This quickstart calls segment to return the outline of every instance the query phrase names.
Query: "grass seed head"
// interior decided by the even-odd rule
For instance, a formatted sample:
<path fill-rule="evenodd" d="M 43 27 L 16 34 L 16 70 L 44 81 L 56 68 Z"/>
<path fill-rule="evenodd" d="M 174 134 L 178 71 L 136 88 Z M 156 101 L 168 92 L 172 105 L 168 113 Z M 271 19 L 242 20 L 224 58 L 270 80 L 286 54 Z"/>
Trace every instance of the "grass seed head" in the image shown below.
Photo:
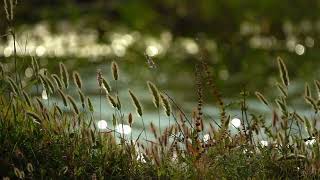
<path fill-rule="evenodd" d="M 57 88 L 60 89 L 64 88 L 63 87 L 62 82 L 58 75 L 54 74 L 51 75 L 51 76 L 54 80 Z"/>
<path fill-rule="evenodd" d="M 118 64 L 114 61 L 112 61 L 111 66 L 112 73 L 113 77 L 114 80 L 118 80 L 119 76 L 118 68 Z"/>
<path fill-rule="evenodd" d="M 171 107 L 169 102 L 166 96 L 165 98 L 165 95 L 161 94 L 160 94 L 161 101 L 164 109 L 167 116 L 169 117 L 171 113 Z"/>
<path fill-rule="evenodd" d="M 287 88 L 289 86 L 290 82 L 287 68 L 285 64 L 281 58 L 279 56 L 277 59 L 279 71 L 280 73 L 280 77 L 283 83 L 283 86 L 284 84 Z"/>
<path fill-rule="evenodd" d="M 113 108 L 117 108 L 117 103 L 114 97 L 109 94 L 107 96 L 109 102 Z"/>
<path fill-rule="evenodd" d="M 305 83 L 305 91 L 304 96 L 306 97 L 310 97 L 311 99 L 311 91 L 308 83 Z"/>
<path fill-rule="evenodd" d="M 68 95 L 67 97 L 72 106 L 74 113 L 78 115 L 79 114 L 79 110 L 74 99 L 70 96 Z"/>
<path fill-rule="evenodd" d="M 156 108 L 159 108 L 160 102 L 159 92 L 158 89 L 152 82 L 148 81 L 147 84 L 149 88 L 149 90 L 153 97 L 153 102 Z"/>
<path fill-rule="evenodd" d="M 133 102 L 135 107 L 136 107 L 136 110 L 139 116 L 142 116 L 143 112 L 142 107 L 139 100 L 138 99 L 130 89 L 129 92 L 131 98 Z"/>
<path fill-rule="evenodd" d="M 80 89 L 82 88 L 82 81 L 80 76 L 78 72 L 74 71 L 73 74 L 73 80 L 75 85 Z"/>
<path fill-rule="evenodd" d="M 69 87 L 69 75 L 68 71 L 66 67 L 63 63 L 59 63 L 60 71 L 60 76 L 63 82 L 66 89 Z"/>
<path fill-rule="evenodd" d="M 62 90 L 58 89 L 58 93 L 59 93 L 62 99 L 64 106 L 67 107 L 68 105 L 67 101 L 67 97 Z"/>
<path fill-rule="evenodd" d="M 87 101 L 87 102 L 90 112 L 93 112 L 94 110 L 94 108 L 90 98 L 88 96 Z"/>
<path fill-rule="evenodd" d="M 133 123 L 133 120 L 132 113 L 129 113 L 128 118 L 128 122 L 130 126 L 131 127 Z"/>
<path fill-rule="evenodd" d="M 267 106 L 269 106 L 269 104 L 265 97 L 259 92 L 256 91 L 255 94 L 260 101 Z"/>
<path fill-rule="evenodd" d="M 102 82 L 101 86 L 102 84 L 102 87 L 106 92 L 108 95 L 111 91 L 111 88 L 109 84 L 106 79 L 102 77 L 101 82 Z"/>
<path fill-rule="evenodd" d="M 29 111 L 27 111 L 26 114 L 28 116 L 32 118 L 33 118 L 34 122 L 38 124 L 40 124 L 42 120 L 41 119 L 36 113 Z"/>

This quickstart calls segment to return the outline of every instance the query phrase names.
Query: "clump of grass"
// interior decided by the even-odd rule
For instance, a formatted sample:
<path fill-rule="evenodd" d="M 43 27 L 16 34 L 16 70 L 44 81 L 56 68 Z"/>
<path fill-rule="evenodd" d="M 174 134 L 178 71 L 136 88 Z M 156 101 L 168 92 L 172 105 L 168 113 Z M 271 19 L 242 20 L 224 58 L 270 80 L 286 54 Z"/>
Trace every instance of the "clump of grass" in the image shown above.
<path fill-rule="evenodd" d="M 143 130 L 134 141 L 131 133 L 130 140 L 123 134 L 116 136 L 116 132 L 108 128 L 104 131 L 100 131 L 94 122 L 93 116 L 94 106 L 90 98 L 85 96 L 81 90 L 83 86 L 79 74 L 73 73 L 73 79 L 77 87 L 74 91 L 70 88 L 67 94 L 63 93 L 68 86 L 68 75 L 67 68 L 60 63 L 61 76 L 53 75 L 49 76 L 49 72 L 39 76 L 42 85 L 53 96 L 59 96 L 63 103 L 60 108 L 59 103 L 47 104 L 31 93 L 31 89 L 38 84 L 30 80 L 29 85 L 23 88 L 16 83 L 8 72 L 2 72 L 0 88 L 11 95 L 0 94 L 0 175 L 4 177 L 36 179 L 45 178 L 61 179 L 76 178 L 84 179 L 108 177 L 121 179 L 125 178 L 194 179 L 235 179 L 310 178 L 319 179 L 319 163 L 320 155 L 319 144 L 320 138 L 316 124 L 318 117 L 317 111 L 319 108 L 318 99 L 314 99 L 311 92 L 312 87 L 308 86 L 305 91 L 305 99 L 316 113 L 309 117 L 303 115 L 289 107 L 288 92 L 290 86 L 286 68 L 283 62 L 278 60 L 281 80 L 284 84 L 278 85 L 280 95 L 275 100 L 276 106 L 258 91 L 254 93 L 263 105 L 268 106 L 272 115 L 272 123 L 267 122 L 265 117 L 250 110 L 245 98 L 250 95 L 243 90 L 241 104 L 242 120 L 241 125 L 243 129 L 238 128 L 236 132 L 231 132 L 232 116 L 227 116 L 225 107 L 215 85 L 210 85 L 216 89 L 213 94 L 220 105 L 220 117 L 217 123 L 203 113 L 203 82 L 213 83 L 207 72 L 197 76 L 197 88 L 198 102 L 193 113 L 189 115 L 183 111 L 171 97 L 159 91 L 154 83 L 148 82 L 147 85 L 153 97 L 153 102 L 156 108 L 162 105 L 167 116 L 176 122 L 158 133 L 157 128 L 152 121 L 150 125 L 154 138 L 148 139 L 143 118 L 144 111 L 138 97 L 129 89 L 129 94 L 137 113 L 142 118 Z M 106 95 L 116 112 L 111 115 L 114 125 L 121 121 L 124 129 L 123 120 L 127 118 L 127 122 L 131 128 L 133 124 L 133 113 L 123 113 L 119 95 L 114 93 L 103 82 L 102 74 L 98 75 L 98 85 L 100 89 L 104 87 L 107 91 Z M 71 96 L 76 93 L 79 97 L 79 103 Z M 319 93 L 319 82 L 315 80 L 315 87 Z M 55 81 L 55 86 L 50 84 L 48 76 Z M 139 139 L 143 131 L 146 139 Z M 210 119 L 209 128 L 205 127 Z M 36 69 L 36 61 L 32 60 Z M 81 111 L 77 106 L 81 103 Z M 117 75 L 114 80 L 119 80 Z M 293 123 L 298 131 L 293 128 Z M 116 64 L 117 73 L 119 68 Z"/>

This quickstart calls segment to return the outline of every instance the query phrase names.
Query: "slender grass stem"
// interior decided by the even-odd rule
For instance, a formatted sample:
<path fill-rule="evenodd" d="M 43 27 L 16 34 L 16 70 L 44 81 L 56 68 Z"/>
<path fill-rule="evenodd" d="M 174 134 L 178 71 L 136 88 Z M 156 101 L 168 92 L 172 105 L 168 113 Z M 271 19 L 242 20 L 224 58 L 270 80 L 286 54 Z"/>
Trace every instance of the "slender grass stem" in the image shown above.
<path fill-rule="evenodd" d="M 143 116 L 141 116 L 142 124 L 143 124 L 143 128 L 145 136 L 146 141 L 147 139 L 147 137 L 145 125 L 144 121 Z"/>
<path fill-rule="evenodd" d="M 157 108 L 158 118 L 159 132 L 160 135 L 161 133 L 161 125 L 160 112 L 159 107 Z"/>

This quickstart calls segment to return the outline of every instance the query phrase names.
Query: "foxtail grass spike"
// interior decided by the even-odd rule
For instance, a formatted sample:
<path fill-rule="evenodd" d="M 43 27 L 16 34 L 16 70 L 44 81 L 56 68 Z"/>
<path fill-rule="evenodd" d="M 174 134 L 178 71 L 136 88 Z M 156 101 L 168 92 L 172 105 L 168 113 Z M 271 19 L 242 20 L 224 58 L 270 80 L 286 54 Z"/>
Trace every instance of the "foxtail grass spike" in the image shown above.
<path fill-rule="evenodd" d="M 105 80 L 102 76 L 102 88 L 108 93 L 110 93 L 111 92 L 111 88 L 109 84 L 106 79 Z"/>
<path fill-rule="evenodd" d="M 287 112 L 287 108 L 283 101 L 282 101 L 278 99 L 275 101 L 279 108 L 283 113 L 286 113 Z"/>
<path fill-rule="evenodd" d="M 82 106 L 82 108 L 85 108 L 85 99 L 84 95 L 81 90 L 78 90 L 78 92 Z"/>
<path fill-rule="evenodd" d="M 311 99 L 311 91 L 308 83 L 305 83 L 305 92 L 304 96 L 306 97 L 310 97 Z"/>
<path fill-rule="evenodd" d="M 166 115 L 169 117 L 171 113 L 171 107 L 169 102 L 167 98 L 162 94 L 160 94 L 161 101 L 165 111 Z"/>
<path fill-rule="evenodd" d="M 90 98 L 88 96 L 87 101 L 87 102 L 90 112 L 93 112 L 94 110 L 94 108 Z"/>
<path fill-rule="evenodd" d="M 260 101 L 267 106 L 269 106 L 269 104 L 265 97 L 259 92 L 256 91 L 255 94 Z"/>
<path fill-rule="evenodd" d="M 44 75 L 39 75 L 41 83 L 43 87 L 46 91 L 47 92 L 53 93 L 54 92 L 54 88 L 53 84 L 50 84 L 50 83 Z"/>
<path fill-rule="evenodd" d="M 7 81 L 10 85 L 12 92 L 16 95 L 20 94 L 19 93 L 19 89 L 18 86 L 12 78 L 8 77 L 7 76 Z"/>
<path fill-rule="evenodd" d="M 74 71 L 73 74 L 73 80 L 75 85 L 80 89 L 82 88 L 82 81 L 80 76 L 78 72 Z"/>
<path fill-rule="evenodd" d="M 277 83 L 277 87 L 282 94 L 283 96 L 287 98 L 288 97 L 288 93 L 286 89 L 279 83 Z"/>
<path fill-rule="evenodd" d="M 58 112 L 60 117 L 62 117 L 62 113 L 63 115 L 61 108 L 59 106 L 55 105 L 54 108 L 56 112 Z"/>
<path fill-rule="evenodd" d="M 151 132 L 152 132 L 156 140 L 158 137 L 155 126 L 151 121 L 150 126 Z"/>
<path fill-rule="evenodd" d="M 121 103 L 118 95 L 116 95 L 117 103 L 117 109 L 120 110 L 121 108 Z"/>
<path fill-rule="evenodd" d="M 156 108 L 159 108 L 160 104 L 160 100 L 159 93 L 158 89 L 152 82 L 148 81 L 147 84 L 149 88 L 149 90 L 153 97 L 153 102 Z"/>
<path fill-rule="evenodd" d="M 44 106 L 40 98 L 38 97 L 35 98 L 42 112 L 44 110 Z"/>
<path fill-rule="evenodd" d="M 299 115 L 300 114 L 294 113 L 294 117 L 302 123 L 304 123 L 304 119 Z"/>
<path fill-rule="evenodd" d="M 67 107 L 68 105 L 67 101 L 67 97 L 63 92 L 62 90 L 58 89 L 58 93 L 59 93 L 63 101 L 64 106 Z"/>
<path fill-rule="evenodd" d="M 107 96 L 109 102 L 113 108 L 117 108 L 117 104 L 115 98 L 113 97 L 109 94 Z"/>
<path fill-rule="evenodd" d="M 27 111 L 26 113 L 29 117 L 33 118 L 34 122 L 37 122 L 35 123 L 39 124 L 41 123 L 41 119 L 36 113 L 29 111 Z"/>
<path fill-rule="evenodd" d="M 72 106 L 74 113 L 78 115 L 79 114 L 79 110 L 76 104 L 74 99 L 70 96 L 68 95 L 67 97 Z"/>
<path fill-rule="evenodd" d="M 54 80 L 56 84 L 56 86 L 58 89 L 62 89 L 63 87 L 62 82 L 58 75 L 54 74 L 51 75 L 51 76 Z"/>
<path fill-rule="evenodd" d="M 285 64 L 281 58 L 279 56 L 277 59 L 278 63 L 278 67 L 280 72 L 280 77 L 284 85 L 287 87 L 289 86 L 290 82 L 289 83 L 289 78 L 288 71 Z"/>
<path fill-rule="evenodd" d="M 305 96 L 305 101 L 312 106 L 316 114 L 317 112 L 318 114 L 318 107 L 316 101 L 315 103 L 315 99 L 314 101 L 310 96 Z"/>
<path fill-rule="evenodd" d="M 112 74 L 114 79 L 114 80 L 118 80 L 119 76 L 118 67 L 118 65 L 114 60 L 111 65 Z"/>
<path fill-rule="evenodd" d="M 142 116 L 142 114 L 143 110 L 142 112 L 142 107 L 139 101 L 136 96 L 135 96 L 131 90 L 129 90 L 129 93 L 134 104 L 136 108 L 136 110 L 139 116 Z"/>
<path fill-rule="evenodd" d="M 23 95 L 26 102 L 29 107 L 32 107 L 32 104 L 28 94 L 24 91 L 23 90 Z"/>
<path fill-rule="evenodd" d="M 320 81 L 319 80 L 315 80 L 314 82 L 318 93 L 319 95 L 320 98 Z"/>
<path fill-rule="evenodd" d="M 310 133 L 311 131 L 311 125 L 310 121 L 306 118 L 304 118 L 304 125 L 307 132 Z"/>
<path fill-rule="evenodd" d="M 64 84 L 64 88 L 65 86 L 66 90 L 69 86 L 69 74 L 67 69 L 63 63 L 61 63 L 59 64 L 60 70 L 60 76 Z"/>
<path fill-rule="evenodd" d="M 133 118 L 131 113 L 129 113 L 128 118 L 128 122 L 130 126 L 131 127 L 133 123 Z"/>
<path fill-rule="evenodd" d="M 55 90 L 53 83 L 46 75 L 44 78 L 48 86 L 51 93 L 53 93 Z"/>

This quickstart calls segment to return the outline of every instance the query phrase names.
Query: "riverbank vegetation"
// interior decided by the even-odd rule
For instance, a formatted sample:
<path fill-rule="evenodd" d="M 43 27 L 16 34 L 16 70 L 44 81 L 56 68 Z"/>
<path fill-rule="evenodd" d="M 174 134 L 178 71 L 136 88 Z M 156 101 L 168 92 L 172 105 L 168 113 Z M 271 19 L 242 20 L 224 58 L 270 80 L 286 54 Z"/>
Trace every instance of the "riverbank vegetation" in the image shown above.
<path fill-rule="evenodd" d="M 81 76 L 78 72 L 69 72 L 66 66 L 60 62 L 58 72 L 39 71 L 38 61 L 34 58 L 30 58 L 32 77 L 28 81 L 23 83 L 19 73 L 14 73 L 14 69 L 9 72 L 1 65 L 0 130 L 0 168 L 2 177 L 33 178 L 67 178 L 74 177 L 91 178 L 112 177 L 117 178 L 126 177 L 175 178 L 181 179 L 190 178 L 213 178 L 241 179 L 254 178 L 319 178 L 320 158 L 318 120 L 320 84 L 316 79 L 314 86 L 305 84 L 304 101 L 310 105 L 310 116 L 304 116 L 294 109 L 294 105 L 287 104 L 286 100 L 289 96 L 290 82 L 285 64 L 281 58 L 277 59 L 280 74 L 278 86 L 279 96 L 274 100 L 269 99 L 258 92 L 241 92 L 242 97 L 241 104 L 242 119 L 238 119 L 230 117 L 219 88 L 215 86 L 214 79 L 207 64 L 199 62 L 197 67 L 196 78 L 198 102 L 192 114 L 186 114 L 183 110 L 183 105 L 179 106 L 173 99 L 151 82 L 147 83 L 155 108 L 166 114 L 166 118 L 162 117 L 150 124 L 145 124 L 138 137 L 129 136 L 136 121 L 144 121 L 144 109 L 134 91 L 128 89 L 136 112 L 122 113 L 121 97 L 117 94 L 117 87 L 110 86 L 108 80 L 116 81 L 121 77 L 117 63 L 113 61 L 111 69 L 113 77 L 104 77 L 101 72 L 97 72 L 97 85 L 103 101 L 110 102 L 110 108 L 114 109 L 113 118 L 106 121 L 119 129 L 102 126 L 93 117 L 93 112 L 100 110 L 93 106 L 90 98 L 82 92 L 83 87 Z M 202 108 L 204 99 L 202 94 L 203 88 L 210 89 L 220 110 L 219 119 L 209 119 L 203 115 Z M 269 108 L 272 119 L 266 118 L 262 115 L 250 113 L 250 104 L 246 104 L 246 98 L 251 93 L 255 93 L 260 102 Z M 159 129 L 156 124 L 163 121 L 171 121 L 170 125 L 164 129 Z M 29 93 L 33 89 L 43 96 L 34 95 Z M 135 113 L 141 118 L 133 119 L 133 113 Z M 151 132 L 152 136 L 146 136 L 146 131 Z M 237 131 L 230 131 L 233 127 Z"/>

